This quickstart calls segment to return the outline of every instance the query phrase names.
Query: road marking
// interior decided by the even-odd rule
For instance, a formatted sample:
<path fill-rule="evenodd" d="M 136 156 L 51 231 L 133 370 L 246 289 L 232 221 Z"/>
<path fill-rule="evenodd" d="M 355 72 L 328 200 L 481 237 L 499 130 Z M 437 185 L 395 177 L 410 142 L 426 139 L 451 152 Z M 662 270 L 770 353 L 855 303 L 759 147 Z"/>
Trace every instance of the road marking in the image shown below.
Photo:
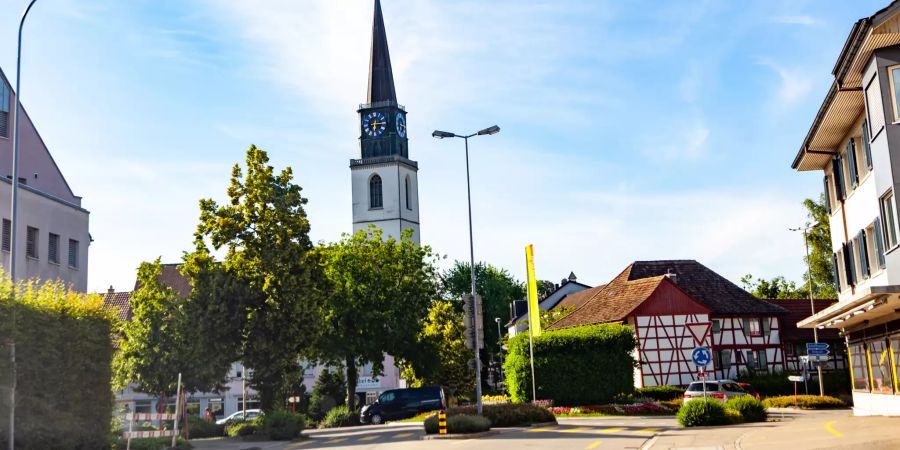
<path fill-rule="evenodd" d="M 626 429 L 623 427 L 615 427 L 613 428 L 609 428 L 595 431 L 598 433 L 614 433 Z"/>
<path fill-rule="evenodd" d="M 635 434 L 640 434 L 645 433 L 650 434 L 654 433 L 660 429 L 661 428 L 645 428 L 638 430 L 634 431 Z"/>
<path fill-rule="evenodd" d="M 326 442 L 331 443 L 336 443 L 344 441 L 345 441 L 349 438 L 343 437 L 339 437 L 337 438 L 330 439 Z"/>
<path fill-rule="evenodd" d="M 377 439 L 381 436 L 377 435 L 372 435 L 364 437 L 363 437 L 358 440 L 362 441 L 368 441 Z"/>
<path fill-rule="evenodd" d="M 413 436 L 414 433 L 401 433 L 394 436 L 397 438 L 405 438 Z"/>
<path fill-rule="evenodd" d="M 550 431 L 555 429 L 555 427 L 541 427 L 537 428 L 532 428 L 525 431 L 529 432 L 545 432 Z"/>
<path fill-rule="evenodd" d="M 589 449 L 593 449 L 599 447 L 602 443 L 602 441 L 596 441 L 585 448 Z"/>
<path fill-rule="evenodd" d="M 835 421 L 831 421 L 826 423 L 824 427 L 828 431 L 833 435 L 836 437 L 841 437 L 842 433 L 834 429 L 831 425 L 835 423 Z"/>
<path fill-rule="evenodd" d="M 561 431 L 559 432 L 572 433 L 577 433 L 584 432 L 589 430 L 589 428 L 581 427 L 575 427 L 577 428 L 559 430 Z"/>

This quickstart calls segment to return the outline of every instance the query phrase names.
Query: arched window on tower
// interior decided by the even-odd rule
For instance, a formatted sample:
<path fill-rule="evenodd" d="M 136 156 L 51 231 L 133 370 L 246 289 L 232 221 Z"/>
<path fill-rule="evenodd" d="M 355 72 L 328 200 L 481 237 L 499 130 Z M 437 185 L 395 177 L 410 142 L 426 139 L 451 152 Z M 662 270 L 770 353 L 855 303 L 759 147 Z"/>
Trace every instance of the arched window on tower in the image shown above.
<path fill-rule="evenodd" d="M 411 183 L 409 175 L 407 175 L 405 179 L 405 191 L 406 209 L 408 210 L 412 210 L 411 195 Z"/>
<path fill-rule="evenodd" d="M 369 189 L 370 209 L 379 208 L 383 208 L 382 181 L 379 175 L 375 174 L 370 178 L 369 185 Z"/>

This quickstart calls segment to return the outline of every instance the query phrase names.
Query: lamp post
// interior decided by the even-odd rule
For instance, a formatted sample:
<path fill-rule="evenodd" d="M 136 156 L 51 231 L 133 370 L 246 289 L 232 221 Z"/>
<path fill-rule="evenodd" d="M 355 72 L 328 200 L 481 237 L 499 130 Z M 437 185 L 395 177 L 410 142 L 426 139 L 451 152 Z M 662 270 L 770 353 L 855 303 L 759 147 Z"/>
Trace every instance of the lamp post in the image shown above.
<path fill-rule="evenodd" d="M 454 133 L 436 130 L 432 134 L 432 136 L 439 139 L 450 138 L 463 138 L 465 142 L 466 174 L 467 182 L 468 214 L 470 245 L 470 270 L 471 292 L 475 313 L 472 317 L 477 317 L 481 307 L 476 296 L 476 283 L 472 219 L 471 193 L 469 163 L 468 139 L 475 136 L 497 134 L 500 130 L 499 126 L 495 125 L 468 135 L 458 135 Z M 476 396 L 477 414 L 481 415 L 483 410 L 481 390 L 481 372 L 480 349 L 478 346 L 478 329 L 477 324 L 474 328 L 475 369 L 476 373 Z"/>
<path fill-rule="evenodd" d="M 808 232 L 820 224 L 817 220 L 816 222 L 809 224 L 805 227 L 790 228 L 789 231 L 801 231 L 803 232 L 808 270 L 807 274 L 809 289 L 809 295 L 811 311 L 811 315 L 815 315 L 813 285 L 811 273 L 811 266 L 809 254 L 809 243 Z M 823 374 L 821 364 L 817 364 L 817 372 L 820 392 L 820 396 L 824 396 L 824 387 Z M 814 337 L 814 342 L 819 343 L 818 338 L 817 327 L 813 327 Z"/>
<path fill-rule="evenodd" d="M 15 97 L 12 132 L 13 136 L 13 152 L 11 190 L 11 206 L 10 249 L 9 269 L 12 282 L 16 283 L 16 252 L 18 183 L 19 129 L 19 114 L 21 99 L 21 63 L 22 33 L 25 20 L 36 0 L 31 0 L 22 14 L 18 30 Z M 15 450 L 15 410 L 16 406 L 15 393 L 17 385 L 17 377 L 15 347 L 16 310 L 15 301 L 13 301 L 11 318 L 12 328 L 10 347 L 11 380 L 10 385 L 9 441 L 9 450 Z M 15 286 L 12 294 L 15 296 Z"/>

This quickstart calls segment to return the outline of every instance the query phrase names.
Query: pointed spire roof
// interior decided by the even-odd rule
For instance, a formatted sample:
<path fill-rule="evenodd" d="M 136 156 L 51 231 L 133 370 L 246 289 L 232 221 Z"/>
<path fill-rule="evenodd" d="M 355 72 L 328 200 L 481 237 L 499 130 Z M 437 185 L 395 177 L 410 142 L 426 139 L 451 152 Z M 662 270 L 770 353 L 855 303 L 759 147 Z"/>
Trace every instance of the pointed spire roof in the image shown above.
<path fill-rule="evenodd" d="M 387 41 L 380 0 L 375 0 L 372 46 L 370 57 L 370 68 L 367 99 L 368 103 L 387 101 L 397 102 Z"/>

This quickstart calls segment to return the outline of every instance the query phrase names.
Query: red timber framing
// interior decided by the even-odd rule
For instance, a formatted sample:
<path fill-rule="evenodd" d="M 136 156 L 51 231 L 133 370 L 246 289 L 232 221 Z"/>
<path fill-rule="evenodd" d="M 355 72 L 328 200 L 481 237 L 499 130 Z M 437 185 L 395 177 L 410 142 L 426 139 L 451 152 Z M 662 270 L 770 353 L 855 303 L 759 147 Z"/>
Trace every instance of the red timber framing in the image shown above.
<path fill-rule="evenodd" d="M 779 318 L 773 316 L 719 317 L 714 315 L 710 318 L 714 324 L 712 338 L 713 360 L 718 363 L 713 373 L 716 379 L 735 379 L 740 373 L 769 373 L 784 371 L 784 359 L 780 336 Z"/>
<path fill-rule="evenodd" d="M 639 365 L 635 375 L 636 387 L 664 385 L 687 385 L 696 377 L 696 369 L 691 358 L 692 350 L 698 346 L 710 346 L 709 332 L 699 342 L 689 330 L 686 324 L 709 324 L 709 308 L 693 299 L 673 283 L 664 282 L 645 300 L 628 314 L 627 322 L 634 327 L 638 343 L 637 350 Z"/>

